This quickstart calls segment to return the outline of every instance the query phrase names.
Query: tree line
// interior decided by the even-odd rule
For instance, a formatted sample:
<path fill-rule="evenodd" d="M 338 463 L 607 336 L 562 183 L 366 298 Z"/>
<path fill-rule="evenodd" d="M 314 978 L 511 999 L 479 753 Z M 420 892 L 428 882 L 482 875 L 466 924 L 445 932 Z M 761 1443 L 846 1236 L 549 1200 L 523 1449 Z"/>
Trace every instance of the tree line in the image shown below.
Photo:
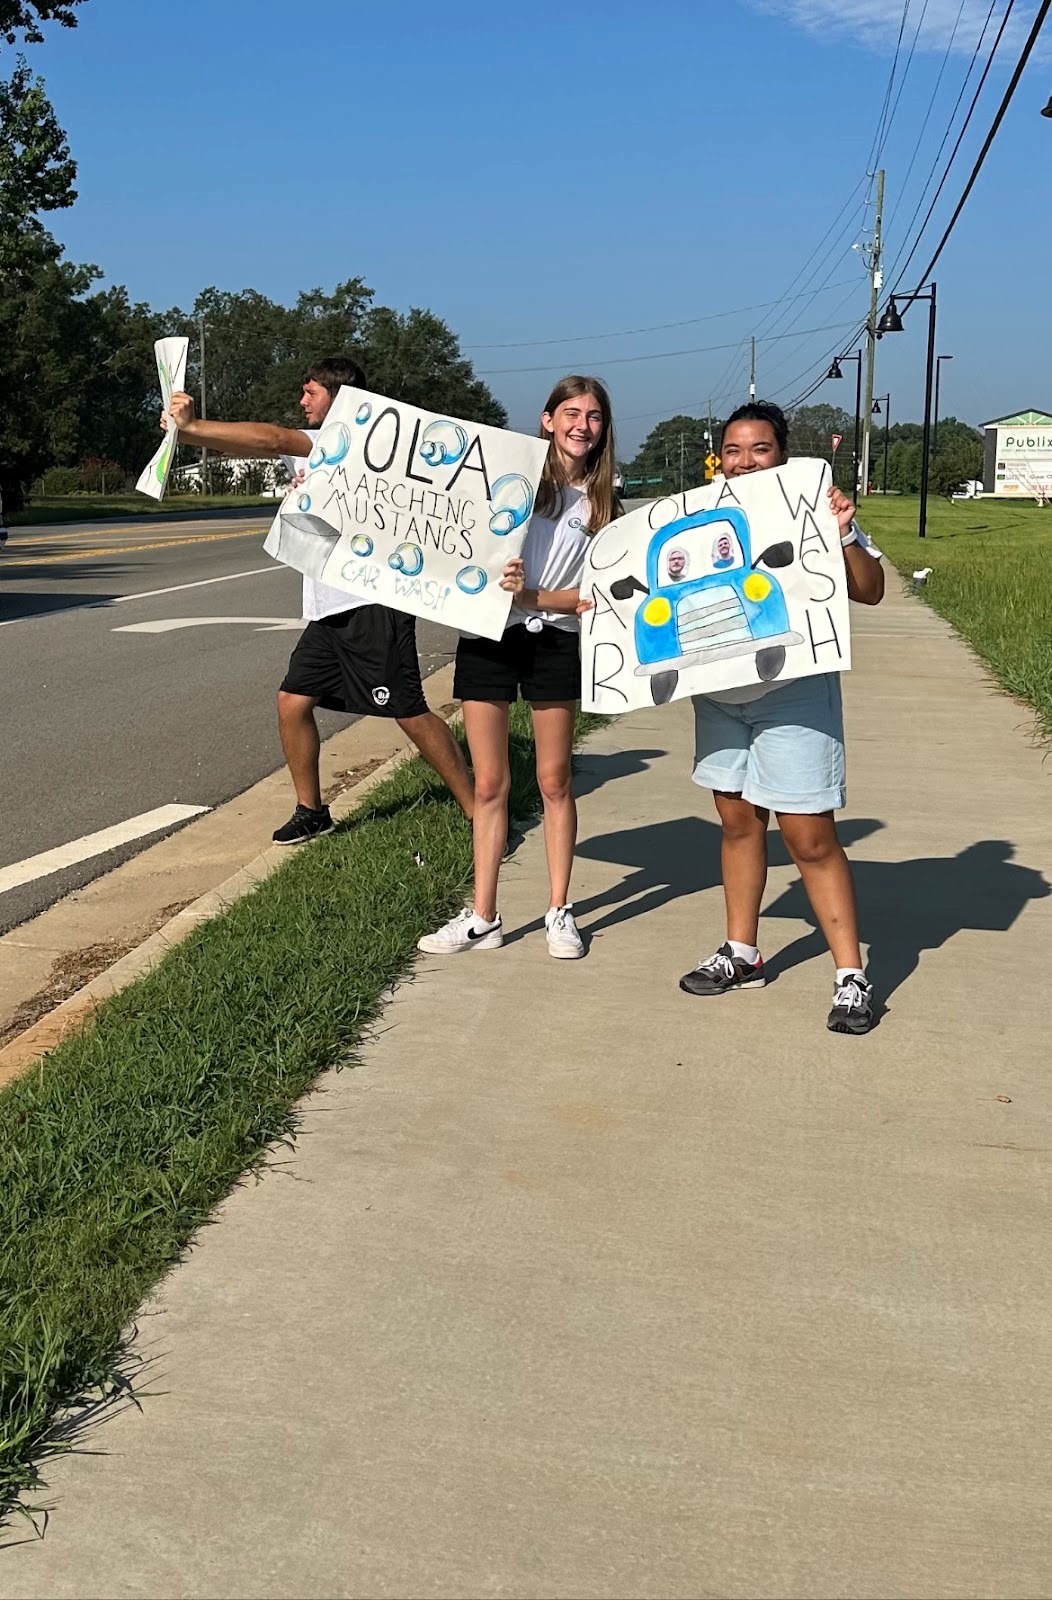
<path fill-rule="evenodd" d="M 70 263 L 42 219 L 75 203 L 76 164 L 42 82 L 19 53 L 9 75 L 0 78 L 0 496 L 7 509 L 17 509 L 44 473 L 54 486 L 114 489 L 137 476 L 156 446 L 160 397 L 152 344 L 161 336 L 185 334 L 191 339 L 186 385 L 199 395 L 201 323 L 204 327 L 208 410 L 220 418 L 257 417 L 290 424 L 301 420 L 297 405 L 301 373 L 313 360 L 354 347 L 373 387 L 397 399 L 498 426 L 506 424 L 506 411 L 461 352 L 456 334 L 429 309 L 397 310 L 375 302 L 374 291 L 356 276 L 325 290 L 306 289 L 287 307 L 250 288 L 236 293 L 204 288 L 190 307 L 159 310 L 132 300 L 124 287 L 99 288 L 100 268 Z M 0 0 L 0 48 L 41 42 L 45 22 L 75 27 L 77 0 Z"/>
<path fill-rule="evenodd" d="M 710 453 L 710 420 L 677 414 L 656 424 L 633 459 L 621 466 L 631 494 L 649 497 L 674 492 L 706 481 L 706 459 Z M 853 492 L 854 414 L 829 404 L 800 407 L 789 415 L 791 451 L 796 455 L 817 456 L 833 462 L 834 481 L 846 491 Z M 917 422 L 894 423 L 889 430 L 875 416 L 871 432 L 869 484 L 878 492 L 884 487 L 884 455 L 887 442 L 887 492 L 913 495 L 920 490 L 923 427 Z M 937 494 L 952 494 L 962 482 L 982 477 L 983 439 L 981 431 L 953 416 L 940 419 L 930 469 L 930 488 Z M 711 427 L 712 449 L 718 452 L 723 420 L 713 419 Z M 843 439 L 834 456 L 830 443 L 835 433 Z"/>

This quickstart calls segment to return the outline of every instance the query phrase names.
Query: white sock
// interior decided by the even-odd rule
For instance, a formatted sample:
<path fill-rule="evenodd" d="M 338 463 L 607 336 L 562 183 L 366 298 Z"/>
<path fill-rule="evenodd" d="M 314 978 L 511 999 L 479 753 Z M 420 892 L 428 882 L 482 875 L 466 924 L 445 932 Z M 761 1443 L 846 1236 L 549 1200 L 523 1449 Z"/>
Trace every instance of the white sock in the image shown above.
<path fill-rule="evenodd" d="M 736 957 L 747 962 L 752 965 L 756 965 L 760 959 L 760 953 L 758 948 L 737 941 L 729 940 L 727 942 L 732 953 Z"/>
<path fill-rule="evenodd" d="M 499 911 L 494 919 L 491 921 L 482 917 L 477 911 L 473 909 L 473 914 L 475 925 L 488 929 L 496 928 L 500 921 Z"/>
<path fill-rule="evenodd" d="M 858 978 L 865 981 L 866 977 L 864 969 L 857 967 L 849 967 L 845 968 L 837 968 L 835 978 L 836 985 L 840 986 L 848 979 L 852 977 Z"/>

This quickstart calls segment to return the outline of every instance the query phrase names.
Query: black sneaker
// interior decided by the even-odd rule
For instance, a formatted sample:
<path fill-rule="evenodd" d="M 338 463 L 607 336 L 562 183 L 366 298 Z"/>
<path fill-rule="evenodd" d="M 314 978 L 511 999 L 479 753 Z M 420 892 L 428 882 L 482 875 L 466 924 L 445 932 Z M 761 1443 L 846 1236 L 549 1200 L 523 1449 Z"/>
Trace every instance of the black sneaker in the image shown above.
<path fill-rule="evenodd" d="M 872 986 L 863 975 L 849 975 L 842 983 L 835 986 L 833 1006 L 828 1015 L 827 1028 L 833 1032 L 851 1034 L 865 1034 L 872 1028 L 874 1020 Z"/>
<path fill-rule="evenodd" d="M 700 996 L 722 994 L 733 989 L 756 988 L 766 986 L 762 957 L 756 964 L 752 964 L 733 954 L 727 942 L 719 950 L 681 978 L 678 986 L 686 992 Z"/>
<path fill-rule="evenodd" d="M 332 832 L 335 827 L 328 806 L 316 810 L 297 803 L 294 813 L 286 824 L 273 833 L 273 842 L 280 845 L 295 845 Z"/>

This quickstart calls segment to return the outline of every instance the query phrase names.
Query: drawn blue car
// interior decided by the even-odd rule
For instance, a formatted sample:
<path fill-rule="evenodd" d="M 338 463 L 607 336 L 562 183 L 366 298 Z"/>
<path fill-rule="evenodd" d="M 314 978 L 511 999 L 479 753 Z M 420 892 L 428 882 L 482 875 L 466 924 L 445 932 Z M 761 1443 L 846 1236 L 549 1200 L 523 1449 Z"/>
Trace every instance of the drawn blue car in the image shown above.
<path fill-rule="evenodd" d="M 790 565 L 795 555 L 790 540 L 769 546 L 753 561 L 748 517 L 738 508 L 728 506 L 702 511 L 667 524 L 656 532 L 648 548 L 646 588 L 635 578 L 620 579 L 610 587 L 614 598 L 625 599 L 638 590 L 646 595 L 635 615 L 636 675 L 650 677 L 655 705 L 669 701 L 675 691 L 680 671 L 705 661 L 719 661 L 754 653 L 759 680 L 772 682 L 783 669 L 787 645 L 802 642 L 802 636 L 790 628 L 784 594 L 776 578 L 758 567 L 777 568 Z"/>

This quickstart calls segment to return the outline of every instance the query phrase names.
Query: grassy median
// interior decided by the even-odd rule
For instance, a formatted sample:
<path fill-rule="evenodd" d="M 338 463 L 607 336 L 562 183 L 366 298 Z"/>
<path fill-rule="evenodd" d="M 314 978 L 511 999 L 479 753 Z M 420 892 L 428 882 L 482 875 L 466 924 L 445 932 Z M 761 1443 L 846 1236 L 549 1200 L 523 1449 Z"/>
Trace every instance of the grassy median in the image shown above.
<path fill-rule="evenodd" d="M 471 864 L 470 830 L 449 795 L 418 758 L 381 784 L 341 830 L 306 847 L 248 897 L 186 939 L 156 970 L 101 1007 L 93 1025 L 0 1095 L 0 1511 L 41 1481 L 37 1463 L 62 1445 L 50 1430 L 62 1404 L 113 1382 L 124 1330 L 138 1307 L 241 1174 L 260 1163 L 269 1144 L 295 1133 L 297 1101 L 326 1067 L 349 1062 L 386 989 L 407 972 L 418 937 L 461 903 Z M 520 706 L 513 722 L 513 817 L 536 815 L 538 803 L 527 714 Z M 579 735 L 599 720 L 581 717 Z"/>
<path fill-rule="evenodd" d="M 860 521 L 907 579 L 914 571 L 931 566 L 932 572 L 921 593 L 934 610 L 947 619 L 977 651 L 1006 691 L 1036 708 L 1044 734 L 1052 737 L 1052 508 L 1001 503 L 930 501 L 927 538 L 917 538 L 918 499 L 871 497 L 860 508 Z"/>
<path fill-rule="evenodd" d="M 207 514 L 246 508 L 258 508 L 261 514 L 276 510 L 279 501 L 273 497 L 256 497 L 241 495 L 188 495 L 168 494 L 159 502 L 144 494 L 110 495 L 85 494 L 36 498 L 26 508 L 8 513 L 7 524 L 10 529 L 46 524 L 155 516 L 165 517 L 176 513 Z"/>

